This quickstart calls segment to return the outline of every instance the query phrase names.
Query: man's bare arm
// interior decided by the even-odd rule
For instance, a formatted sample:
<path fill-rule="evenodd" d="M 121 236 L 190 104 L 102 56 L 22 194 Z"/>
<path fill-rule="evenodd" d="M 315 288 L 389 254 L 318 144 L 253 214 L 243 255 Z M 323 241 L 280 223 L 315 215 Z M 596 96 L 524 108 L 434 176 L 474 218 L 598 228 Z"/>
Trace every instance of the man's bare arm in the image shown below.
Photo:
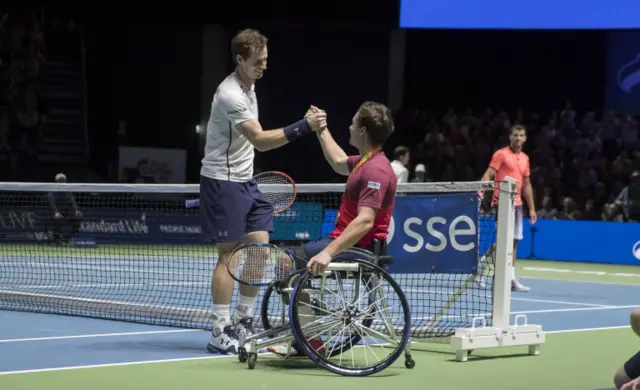
<path fill-rule="evenodd" d="M 360 206 L 358 209 L 358 215 L 347 226 L 340 236 L 331 242 L 324 250 L 327 253 L 331 256 L 335 256 L 346 249 L 352 247 L 358 243 L 373 227 L 377 211 L 376 209 L 366 206 Z"/>
<path fill-rule="evenodd" d="M 316 134 L 320 142 L 325 158 L 335 172 L 345 176 L 350 174 L 347 162 L 348 156 L 344 151 L 335 141 L 327 128 Z"/>
<path fill-rule="evenodd" d="M 265 131 L 257 120 L 253 119 L 247 120 L 238 124 L 237 127 L 238 131 L 248 139 L 257 150 L 262 151 L 266 151 L 280 147 L 288 143 L 292 142 L 296 139 L 309 133 L 314 129 L 319 128 L 326 125 L 326 114 L 322 113 L 317 113 L 286 127 L 282 128 Z"/>
<path fill-rule="evenodd" d="M 525 177 L 523 183 L 524 197 L 530 210 L 536 211 L 535 210 L 535 206 L 534 202 L 533 191 L 530 179 L 530 177 Z"/>
<path fill-rule="evenodd" d="M 490 181 L 494 179 L 495 177 L 496 171 L 494 168 L 490 167 L 488 167 L 488 168 L 483 175 L 481 179 L 481 181 Z"/>
<path fill-rule="evenodd" d="M 280 128 L 271 130 L 263 130 L 261 124 L 256 120 L 252 119 L 241 123 L 237 126 L 238 131 L 249 140 L 257 150 L 262 152 L 281 147 L 282 146 L 290 142 L 285 135 L 284 128 Z"/>

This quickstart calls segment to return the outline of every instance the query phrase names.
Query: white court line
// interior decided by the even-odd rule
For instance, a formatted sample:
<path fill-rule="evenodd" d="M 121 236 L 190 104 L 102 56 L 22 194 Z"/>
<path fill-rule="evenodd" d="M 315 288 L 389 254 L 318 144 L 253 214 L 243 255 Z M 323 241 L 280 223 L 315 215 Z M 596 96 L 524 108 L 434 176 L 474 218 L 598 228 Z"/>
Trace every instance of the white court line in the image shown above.
<path fill-rule="evenodd" d="M 118 363 L 100 364 L 94 365 L 74 366 L 51 368 L 24 370 L 10 371 L 0 372 L 0 376 L 7 375 L 25 374 L 36 373 L 74 370 L 84 369 L 129 366 L 147 364 L 151 364 L 206 360 L 213 359 L 238 358 L 234 355 L 213 355 L 211 356 L 202 356 L 198 357 L 182 358 L 155 360 L 139 361 Z M 571 333 L 608 330 L 621 329 L 627 328 L 630 326 L 612 326 L 610 327 L 576 329 L 571 329 L 552 331 L 545 331 L 546 334 L 554 334 Z M 258 353 L 258 355 L 270 355 L 270 353 Z M 421 342 L 412 342 L 418 344 Z"/>
<path fill-rule="evenodd" d="M 12 339 L 0 339 L 0 343 L 24 342 L 31 341 L 44 341 L 53 340 L 76 339 L 110 337 L 141 335 L 162 334 L 202 331 L 198 329 L 180 329 L 176 330 L 167 330 L 149 331 L 127 332 L 115 333 L 93 334 L 76 335 L 58 336 Z"/>
<path fill-rule="evenodd" d="M 185 358 L 164 359 L 158 360 L 137 361 L 131 362 L 114 363 L 78 366 L 72 366 L 51 368 L 24 370 L 0 372 L 0 376 L 4 375 L 36 373 L 58 371 L 62 371 L 82 369 L 115 367 L 148 364 L 166 363 L 175 362 L 191 361 L 196 360 L 217 359 L 237 357 L 236 355 L 214 355 L 210 356 L 204 356 Z M 266 353 L 260 353 L 257 355 L 263 355 Z"/>
<path fill-rule="evenodd" d="M 567 301 L 547 300 L 540 299 L 522 298 L 514 297 L 512 296 L 511 300 L 519 301 L 532 302 L 554 304 L 559 304 L 581 306 L 604 307 L 609 307 L 612 305 L 596 304 L 591 303 L 571 302 Z M 427 294 L 455 295 L 450 291 L 443 291 L 428 289 L 406 289 L 405 292 Z"/>
<path fill-rule="evenodd" d="M 606 310 L 614 310 L 629 309 L 638 307 L 638 305 L 626 305 L 622 306 L 610 306 L 592 307 L 570 308 L 551 309 L 533 310 L 527 311 L 511 312 L 510 315 L 527 314 L 552 313 L 572 312 L 583 311 Z"/>
<path fill-rule="evenodd" d="M 590 328 L 574 329 L 570 329 L 551 331 L 544 331 L 544 333 L 549 334 L 575 333 L 578 332 L 596 331 L 607 330 L 612 330 L 630 328 L 629 324 L 624 326 L 612 326 L 606 327 Z"/>
<path fill-rule="evenodd" d="M 511 300 L 530 302 L 544 303 L 557 304 L 572 305 L 581 306 L 604 307 L 610 307 L 611 305 L 596 304 L 590 303 L 570 302 L 566 301 L 546 300 L 540 299 L 522 298 L 512 297 Z"/>
<path fill-rule="evenodd" d="M 640 284 L 636 283 L 607 282 L 605 281 L 583 280 L 576 280 L 555 278 L 532 276 L 522 276 L 522 279 L 526 279 L 543 280 L 556 283 L 560 282 L 561 283 L 570 283 L 587 284 L 585 285 L 592 284 L 604 285 L 615 286 L 628 286 L 633 287 L 640 288 Z"/>

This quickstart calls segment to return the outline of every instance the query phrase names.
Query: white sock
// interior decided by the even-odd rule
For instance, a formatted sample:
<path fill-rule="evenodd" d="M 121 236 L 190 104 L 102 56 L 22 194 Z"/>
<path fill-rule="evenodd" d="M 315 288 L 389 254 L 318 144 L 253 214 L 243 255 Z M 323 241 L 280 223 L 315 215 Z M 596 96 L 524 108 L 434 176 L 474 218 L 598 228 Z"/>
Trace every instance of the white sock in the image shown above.
<path fill-rule="evenodd" d="M 236 310 L 233 314 L 233 319 L 241 319 L 253 316 L 255 297 L 247 297 L 239 294 L 238 301 Z"/>
<path fill-rule="evenodd" d="M 226 304 L 213 304 L 213 324 L 214 330 L 222 330 L 225 326 L 230 324 L 231 322 L 230 309 L 230 305 Z"/>
<path fill-rule="evenodd" d="M 515 263 L 511 268 L 512 277 L 512 281 L 516 281 L 516 270 Z"/>

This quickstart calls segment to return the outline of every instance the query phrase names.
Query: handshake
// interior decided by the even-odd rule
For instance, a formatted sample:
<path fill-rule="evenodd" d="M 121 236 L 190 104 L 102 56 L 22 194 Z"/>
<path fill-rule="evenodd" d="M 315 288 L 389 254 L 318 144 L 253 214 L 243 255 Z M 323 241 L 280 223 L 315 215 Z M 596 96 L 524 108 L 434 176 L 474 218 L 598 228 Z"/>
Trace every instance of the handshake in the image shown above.
<path fill-rule="evenodd" d="M 308 122 L 313 131 L 317 133 L 321 133 L 323 131 L 327 128 L 326 113 L 325 111 L 318 108 L 314 106 L 310 106 L 304 117 Z"/>

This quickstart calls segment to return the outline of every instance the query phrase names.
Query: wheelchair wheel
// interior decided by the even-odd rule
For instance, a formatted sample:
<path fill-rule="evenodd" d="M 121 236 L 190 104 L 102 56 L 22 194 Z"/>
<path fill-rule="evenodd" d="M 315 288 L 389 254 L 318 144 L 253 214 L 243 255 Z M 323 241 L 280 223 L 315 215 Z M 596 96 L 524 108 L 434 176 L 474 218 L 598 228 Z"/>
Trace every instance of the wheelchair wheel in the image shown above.
<path fill-rule="evenodd" d="M 279 293 L 274 286 L 269 286 L 265 291 L 261 306 L 261 318 L 264 330 L 268 330 L 281 324 L 282 320 L 281 311 L 281 305 L 286 304 L 290 301 L 288 293 Z M 327 356 L 332 357 L 345 352 L 360 341 L 362 335 L 355 334 L 349 339 L 344 339 L 342 345 L 330 351 Z M 322 315 L 323 309 L 323 304 L 316 299 L 310 302 L 315 309 L 313 312 L 316 316 Z M 367 318 L 363 320 L 364 326 L 370 326 L 374 318 Z M 307 287 L 312 288 L 310 281 L 306 282 Z M 289 311 L 286 309 L 287 321 L 289 318 Z"/>
<path fill-rule="evenodd" d="M 366 376 L 380 372 L 395 362 L 404 353 L 410 338 L 411 323 L 410 316 L 410 307 L 404 294 L 395 280 L 379 266 L 359 257 L 350 259 L 333 259 L 333 263 L 358 263 L 358 271 L 330 271 L 329 276 L 321 277 L 304 274 L 294 289 L 289 307 L 289 316 L 296 344 L 317 365 L 334 373 L 346 376 Z M 311 300 L 307 283 L 314 287 L 311 291 L 325 292 L 319 299 L 324 305 L 322 309 L 323 316 L 310 323 L 304 320 L 300 310 Z"/>

